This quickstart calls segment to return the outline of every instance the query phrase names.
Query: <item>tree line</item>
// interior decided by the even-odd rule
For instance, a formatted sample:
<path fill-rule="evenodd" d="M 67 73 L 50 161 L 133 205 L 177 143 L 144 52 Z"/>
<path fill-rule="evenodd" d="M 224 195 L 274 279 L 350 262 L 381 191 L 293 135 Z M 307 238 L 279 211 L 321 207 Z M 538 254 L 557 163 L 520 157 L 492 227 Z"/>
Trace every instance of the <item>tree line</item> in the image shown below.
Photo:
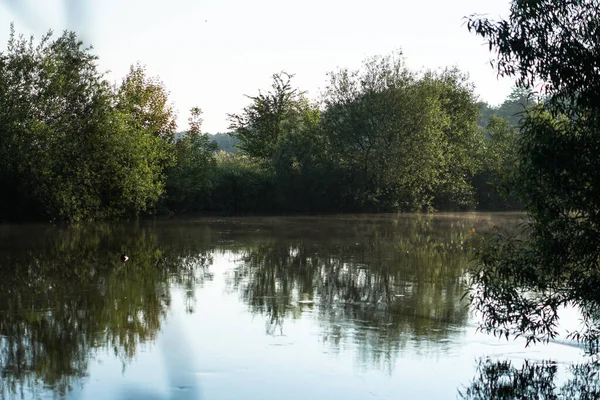
<path fill-rule="evenodd" d="M 274 73 L 271 90 L 248 97 L 250 103 L 239 113 L 229 115 L 233 138 L 222 134 L 212 138 L 201 131 L 201 108 L 192 108 L 187 132 L 177 133 L 176 116 L 162 81 L 148 75 L 142 65 L 136 64 L 119 84 L 110 83 L 97 66 L 97 57 L 70 31 L 55 39 L 49 33 L 38 42 L 16 34 L 12 26 L 7 48 L 0 58 L 0 220 L 76 221 L 136 218 L 143 215 L 203 212 L 229 213 L 401 212 L 430 210 L 501 209 L 519 207 L 504 190 L 514 165 L 514 145 L 519 130 L 511 120 L 495 116 L 500 111 L 488 106 L 486 116 L 466 75 L 453 67 L 440 72 L 408 70 L 400 52 L 368 59 L 359 70 L 340 69 L 328 74 L 328 84 L 318 102 L 310 100 L 305 92 L 293 85 L 293 74 Z M 238 152 L 219 152 L 217 142 Z"/>

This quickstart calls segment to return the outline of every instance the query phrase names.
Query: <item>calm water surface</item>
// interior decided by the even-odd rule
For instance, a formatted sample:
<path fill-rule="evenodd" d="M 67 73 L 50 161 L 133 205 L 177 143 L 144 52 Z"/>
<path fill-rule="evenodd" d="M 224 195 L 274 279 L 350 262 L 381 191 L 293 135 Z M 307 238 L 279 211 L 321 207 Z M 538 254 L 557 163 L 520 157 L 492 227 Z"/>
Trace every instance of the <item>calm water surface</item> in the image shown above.
<path fill-rule="evenodd" d="M 489 230 L 495 225 L 510 227 L 519 223 L 519 214 L 442 214 L 434 216 L 402 215 L 216 219 L 87 225 L 67 228 L 42 225 L 0 226 L 0 398 L 158 399 L 454 399 L 475 379 L 480 359 L 490 356 L 518 364 L 526 360 L 555 360 L 557 366 L 582 359 L 581 348 L 560 342 L 525 349 L 523 341 L 504 341 L 476 332 L 475 320 L 462 297 L 467 289 L 467 269 L 472 256 L 468 244 L 474 233 Z M 125 265 L 118 260 L 122 251 L 131 258 Z"/>

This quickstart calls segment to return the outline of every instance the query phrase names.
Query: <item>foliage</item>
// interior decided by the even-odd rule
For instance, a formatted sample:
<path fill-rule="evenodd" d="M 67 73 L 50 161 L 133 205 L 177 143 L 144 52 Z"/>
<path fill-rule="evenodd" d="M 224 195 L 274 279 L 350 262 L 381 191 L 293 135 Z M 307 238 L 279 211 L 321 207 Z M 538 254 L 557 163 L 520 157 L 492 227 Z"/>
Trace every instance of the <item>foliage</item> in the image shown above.
<path fill-rule="evenodd" d="M 596 107 L 600 102 L 600 79 L 597 73 L 597 51 L 600 46 L 598 15 L 600 11 L 596 2 L 585 0 L 534 0 L 530 1 L 512 0 L 509 19 L 497 22 L 471 15 L 467 23 L 468 29 L 483 37 L 496 54 L 496 59 L 492 61 L 501 76 L 516 77 L 518 86 L 525 89 L 534 87 L 539 82 L 542 86 L 542 92 L 554 106 L 563 111 L 576 111 L 570 106 L 574 103 L 584 106 Z"/>
<path fill-rule="evenodd" d="M 277 192 L 278 208 L 295 212 L 317 212 L 327 211 L 334 212 L 339 210 L 339 198 L 340 184 L 339 179 L 343 173 L 332 159 L 332 152 L 326 139 L 321 132 L 319 126 L 313 125 L 312 127 L 300 132 L 289 133 L 280 140 L 272 165 L 275 175 L 275 181 Z"/>
<path fill-rule="evenodd" d="M 68 221 L 131 218 L 154 213 L 157 209 L 167 214 L 187 212 L 288 212 L 407 211 L 441 209 L 465 209 L 475 207 L 476 173 L 487 166 L 482 133 L 477 130 L 477 105 L 469 79 L 456 69 L 416 74 L 406 67 L 401 53 L 368 59 L 358 71 L 343 69 L 329 74 L 329 84 L 319 105 L 310 101 L 304 92 L 292 85 L 293 75 L 283 72 L 273 75 L 272 90 L 256 95 L 241 113 L 228 115 L 234 132 L 211 137 L 201 132 L 201 109 L 193 108 L 189 131 L 176 133 L 175 113 L 164 84 L 136 63 L 118 86 L 110 85 L 96 67 L 97 58 L 69 31 L 53 41 L 50 33 L 37 44 L 11 33 L 7 52 L 0 54 L 0 203 L 0 219 Z M 216 156 L 217 141 L 229 151 L 240 149 L 241 157 Z"/>
<path fill-rule="evenodd" d="M 254 97 L 246 96 L 253 101 L 250 105 L 245 107 L 242 114 L 229 114 L 231 124 L 230 128 L 234 130 L 234 136 L 239 139 L 238 148 L 245 154 L 260 160 L 270 160 L 274 155 L 279 139 L 289 132 L 304 130 L 306 124 L 314 123 L 315 118 L 318 118 L 318 110 L 309 102 L 301 91 L 291 87 L 292 75 L 282 72 L 273 75 L 272 91 L 265 94 L 261 93 Z"/>
<path fill-rule="evenodd" d="M 336 162 L 345 173 L 343 184 L 342 203 L 345 209 L 379 211 L 416 210 L 434 206 L 435 201 L 453 205 L 467 204 L 470 200 L 469 185 L 466 178 L 478 169 L 477 160 L 472 154 L 478 148 L 477 109 L 471 88 L 462 74 L 455 70 L 447 70 L 439 74 L 429 72 L 419 79 L 406 68 L 401 53 L 367 60 L 360 71 L 341 70 L 330 74 L 330 83 L 325 94 L 325 110 L 322 117 L 322 128 L 331 146 Z"/>
<path fill-rule="evenodd" d="M 170 211 L 186 212 L 202 210 L 207 207 L 212 188 L 212 178 L 216 165 L 214 155 L 218 148 L 217 144 L 211 140 L 209 136 L 201 133 L 201 111 L 199 107 L 193 107 L 189 121 L 190 128 L 186 135 L 174 144 L 176 164 L 167 170 L 167 178 L 166 196 L 164 206 Z"/>
<path fill-rule="evenodd" d="M 155 136 L 148 135 L 144 128 L 132 124 L 132 116 L 112 107 L 117 99 L 112 89 L 96 68 L 96 57 L 78 41 L 74 33 L 67 32 L 52 42 L 50 33 L 38 43 L 17 36 L 12 29 L 7 51 L 0 54 L 0 155 L 3 161 L 0 170 L 0 183 L 2 219 L 35 218 L 72 221 L 133 216 L 151 209 L 163 191 L 162 168 L 169 161 L 167 145 Z"/>
<path fill-rule="evenodd" d="M 162 82 L 154 77 L 148 77 L 144 66 L 137 64 L 131 66 L 129 72 L 122 82 L 117 91 L 117 109 L 131 116 L 130 121 L 138 129 L 142 128 L 167 141 L 172 141 L 176 130 L 175 112 L 172 107 L 168 102 L 168 94 Z"/>
<path fill-rule="evenodd" d="M 231 115 L 232 126 L 235 130 L 235 137 L 240 140 L 238 146 L 243 153 L 262 163 L 264 168 L 261 174 L 266 177 L 265 172 L 270 176 L 267 180 L 272 182 L 273 192 L 270 196 L 270 207 L 259 207 L 265 210 L 303 211 L 322 210 L 326 208 L 332 192 L 327 190 L 331 164 L 326 143 L 319 128 L 320 109 L 306 98 L 304 92 L 292 87 L 291 80 L 294 76 L 283 72 L 273 75 L 273 91 L 265 95 L 261 93 L 255 97 L 250 97 L 254 102 L 245 108 L 243 115 Z"/>
<path fill-rule="evenodd" d="M 486 128 L 483 152 L 482 168 L 473 178 L 473 185 L 476 191 L 476 197 L 479 209 L 491 210 L 518 209 L 520 205 L 513 192 L 514 183 L 514 174 L 517 163 L 517 140 L 518 136 L 517 129 L 510 124 L 508 120 L 492 115 Z"/>
<path fill-rule="evenodd" d="M 541 81 L 544 94 L 548 96 L 544 104 L 527 113 L 521 128 L 518 165 L 515 175 L 516 187 L 530 218 L 525 226 L 526 239 L 521 242 L 509 238 L 495 237 L 481 250 L 478 267 L 473 276 L 474 290 L 471 297 L 477 309 L 483 313 L 485 330 L 507 335 L 512 333 L 524 335 L 529 342 L 555 337 L 559 309 L 563 306 L 576 306 L 581 312 L 584 322 L 583 328 L 570 333 L 573 338 L 583 341 L 591 353 L 599 351 L 598 308 L 600 304 L 597 288 L 600 281 L 600 194 L 600 162 L 596 154 L 600 144 L 600 100 L 597 89 L 600 83 L 595 56 L 600 49 L 600 37 L 597 33 L 600 11 L 596 3 L 582 0 L 515 2 L 511 6 L 511 15 L 508 21 L 493 22 L 486 19 L 470 19 L 468 27 L 485 38 L 498 55 L 496 65 L 500 74 L 516 76 L 522 87 Z"/>
<path fill-rule="evenodd" d="M 440 104 L 440 118 L 444 120 L 441 142 L 437 150 L 441 155 L 441 159 L 437 167 L 438 171 L 438 181 L 433 190 L 434 204 L 435 208 L 454 209 L 474 208 L 474 196 L 471 181 L 472 176 L 482 168 L 482 158 L 483 138 L 477 126 L 477 119 L 478 109 L 475 103 L 475 99 L 473 85 L 468 81 L 468 77 L 455 68 L 431 77 L 438 91 L 438 100 Z"/>
<path fill-rule="evenodd" d="M 344 173 L 342 184 L 341 201 L 344 209 L 350 210 L 375 208 L 384 198 L 401 197 L 403 193 L 398 193 L 398 181 L 394 182 L 394 178 L 405 178 L 410 179 L 415 175 L 407 173 L 410 166 L 404 162 L 410 159 L 401 152 L 409 152 L 413 149 L 397 144 L 404 141 L 405 133 L 400 130 L 410 111 L 403 107 L 409 103 L 406 88 L 414 78 L 405 66 L 401 53 L 394 56 L 376 58 L 366 61 L 363 70 L 353 71 L 342 69 L 329 74 L 330 80 L 324 96 L 325 111 L 322 116 L 322 131 L 331 145 L 335 162 Z M 390 191 L 396 190 L 395 196 L 387 193 L 379 194 L 378 191 L 386 179 Z M 414 144 L 428 142 L 413 140 Z M 389 172 L 394 170 L 398 173 L 390 176 Z"/>
<path fill-rule="evenodd" d="M 537 104 L 534 92 L 529 88 L 523 88 L 515 86 L 504 102 L 497 107 L 491 107 L 485 102 L 480 103 L 480 114 L 479 125 L 484 128 L 489 124 L 492 116 L 505 119 L 514 127 L 519 127 L 523 119 L 525 111 L 530 109 Z"/>
<path fill-rule="evenodd" d="M 212 190 L 210 198 L 210 210 L 236 215 L 242 213 L 255 212 L 262 213 L 275 211 L 273 207 L 275 203 L 273 179 L 273 173 L 261 163 L 245 155 L 239 154 L 229 154 L 222 152 L 217 155 L 215 172 L 212 178 Z"/>

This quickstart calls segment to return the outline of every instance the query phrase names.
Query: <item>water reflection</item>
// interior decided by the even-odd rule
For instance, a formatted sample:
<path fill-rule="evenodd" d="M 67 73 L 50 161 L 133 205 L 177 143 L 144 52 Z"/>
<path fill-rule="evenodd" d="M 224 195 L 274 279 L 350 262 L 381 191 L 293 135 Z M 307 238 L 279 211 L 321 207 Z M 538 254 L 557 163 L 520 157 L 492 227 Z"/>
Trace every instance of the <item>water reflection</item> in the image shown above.
<path fill-rule="evenodd" d="M 108 349 L 125 364 L 134 357 L 139 344 L 154 340 L 170 305 L 169 280 L 190 286 L 199 283 L 205 276 L 197 274 L 210 264 L 210 256 L 185 242 L 159 242 L 158 234 L 152 229 L 98 224 L 71 228 L 33 227 L 3 227 L 0 239 L 0 364 L 1 371 L 0 392 L 3 398 L 26 397 L 26 391 L 34 393 L 41 387 L 49 388 L 62 397 L 73 387 L 75 381 L 85 376 L 90 358 L 100 349 Z M 119 256 L 125 248 L 132 259 L 126 264 L 120 263 Z"/>
<path fill-rule="evenodd" d="M 526 360 L 519 366 L 508 360 L 492 360 L 488 358 L 479 360 L 475 377 L 468 386 L 459 391 L 460 398 L 472 400 L 503 399 L 587 399 L 591 400 L 600 398 L 600 361 L 596 359 L 586 363 L 574 364 L 567 367 L 550 360 L 536 362 Z M 565 382 L 560 382 L 559 375 L 559 369 L 564 369 L 568 378 Z"/>
<path fill-rule="evenodd" d="M 309 311 L 317 314 L 322 330 L 322 341 L 335 351 L 348 344 L 356 345 L 362 365 L 391 369 L 398 352 L 411 341 L 412 347 L 444 345 L 452 336 L 459 335 L 468 318 L 467 303 L 461 299 L 466 289 L 463 277 L 470 255 L 466 242 L 472 227 L 472 221 L 456 221 L 445 227 L 444 221 L 422 216 L 411 218 L 391 218 L 360 223 L 351 219 L 330 222 L 326 229 L 313 231 L 308 235 L 298 235 L 312 220 L 299 221 L 293 232 L 275 232 L 262 243 L 243 251 L 231 282 L 252 311 L 267 316 L 267 334 L 283 334 L 284 319 L 296 318 Z"/>
<path fill-rule="evenodd" d="M 87 376 L 91 360 L 110 351 L 125 369 L 142 344 L 154 342 L 169 316 L 173 288 L 183 289 L 187 313 L 194 313 L 198 291 L 216 275 L 225 273 L 227 292 L 238 296 L 251 312 L 264 318 L 268 335 L 285 335 L 287 321 L 309 318 L 317 324 L 320 341 L 328 352 L 354 351 L 361 367 L 391 372 L 401 351 L 445 354 L 449 343 L 459 341 L 470 316 L 462 298 L 466 289 L 464 276 L 470 255 L 468 243 L 474 229 L 486 229 L 499 221 L 497 217 L 347 216 L 322 218 L 269 218 L 157 222 L 133 224 L 97 224 L 74 227 L 28 226 L 0 226 L 0 398 L 35 397 L 36 392 L 51 390 L 55 395 L 64 396 Z M 215 257 L 224 253 L 236 261 L 233 267 L 221 271 L 212 267 Z M 172 386 L 182 372 L 181 359 L 172 358 L 174 363 L 165 366 Z M 131 258 L 126 264 L 120 263 L 119 256 L 125 252 Z"/>

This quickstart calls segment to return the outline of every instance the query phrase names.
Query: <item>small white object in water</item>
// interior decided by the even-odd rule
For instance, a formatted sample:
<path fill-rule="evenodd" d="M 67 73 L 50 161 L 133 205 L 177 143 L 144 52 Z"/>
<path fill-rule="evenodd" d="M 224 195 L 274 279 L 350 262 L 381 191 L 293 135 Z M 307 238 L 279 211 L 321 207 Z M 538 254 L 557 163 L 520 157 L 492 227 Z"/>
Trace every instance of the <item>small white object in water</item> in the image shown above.
<path fill-rule="evenodd" d="M 301 300 L 297 302 L 300 304 L 312 304 L 315 302 L 312 300 Z"/>

